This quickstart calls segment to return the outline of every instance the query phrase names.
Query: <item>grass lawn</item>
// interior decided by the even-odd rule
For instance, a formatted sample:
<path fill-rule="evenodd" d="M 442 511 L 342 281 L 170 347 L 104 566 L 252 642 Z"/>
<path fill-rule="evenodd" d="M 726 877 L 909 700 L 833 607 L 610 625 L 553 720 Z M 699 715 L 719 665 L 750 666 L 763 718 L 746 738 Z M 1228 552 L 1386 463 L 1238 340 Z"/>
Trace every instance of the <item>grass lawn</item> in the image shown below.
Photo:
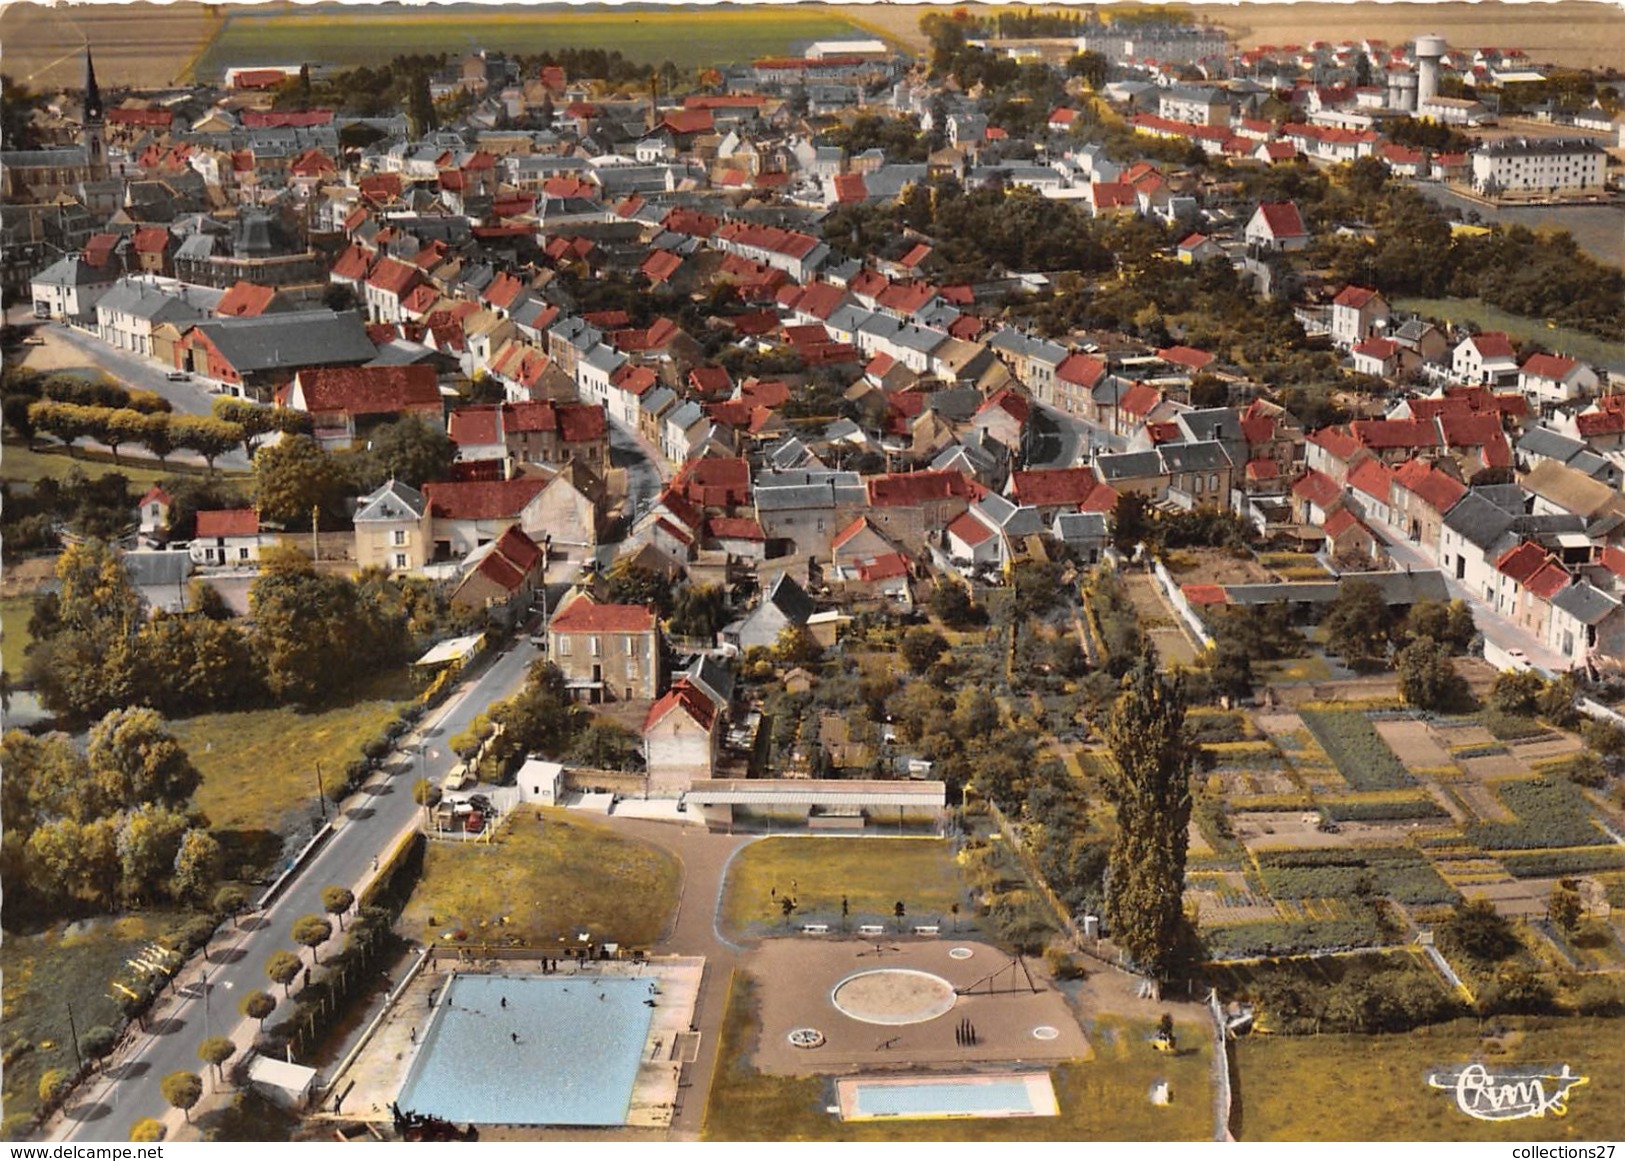
<path fill-rule="evenodd" d="M 679 894 L 680 866 L 670 854 L 642 842 L 620 836 L 604 824 L 560 810 L 523 807 L 506 822 L 492 844 L 430 842 L 421 879 L 401 916 L 399 929 L 411 938 L 432 939 L 456 930 L 468 931 L 470 943 L 518 936 L 534 947 L 556 946 L 560 935 L 572 935 L 577 927 L 588 927 L 595 940 L 612 940 L 625 946 L 646 947 L 659 939 L 674 912 Z"/>
<path fill-rule="evenodd" d="M 9 483 L 33 483 L 46 478 L 64 479 L 75 466 L 92 479 L 115 473 L 123 474 L 133 487 L 143 492 L 152 485 L 179 474 L 203 474 L 202 470 L 179 464 L 163 466 L 150 459 L 127 457 L 116 465 L 109 457 L 92 457 L 82 450 L 71 458 L 64 449 L 38 451 L 8 440 L 0 454 L 0 478 Z M 218 474 L 228 478 L 241 475 L 246 480 L 246 473 L 222 472 Z"/>
<path fill-rule="evenodd" d="M 905 1122 L 847 1123 L 824 1111 L 833 1101 L 833 1081 L 823 1076 L 782 1077 L 760 1074 L 750 1063 L 749 1052 L 760 1031 L 755 1002 L 757 982 L 738 972 L 732 982 L 701 1139 L 711 1141 L 848 1140 L 852 1141 L 1207 1140 L 1212 1132 L 1208 1045 L 1191 1043 L 1184 1054 L 1173 1058 L 1155 1053 L 1147 1044 L 1155 1024 L 1100 1020 L 1089 1030 L 1097 1059 L 1051 1069 L 1061 1114 L 1051 1118 L 909 1120 Z M 1154 1106 L 1147 1097 L 1154 1082 L 1168 1081 L 1173 1099 L 1168 1106 Z"/>
<path fill-rule="evenodd" d="M 1625 345 L 1610 342 L 1583 332 L 1561 327 L 1548 327 L 1544 321 L 1508 313 L 1475 299 L 1443 299 L 1402 297 L 1394 299 L 1395 310 L 1409 311 L 1455 323 L 1472 322 L 1482 330 L 1507 332 L 1515 341 L 1537 341 L 1546 347 L 1586 362 L 1625 367 Z"/>
<path fill-rule="evenodd" d="M 1465 1020 L 1400 1035 L 1364 1036 L 1346 1035 L 1247 1037 L 1235 1046 L 1242 1140 L 1320 1140 L 1506 1141 L 1616 1140 L 1625 1138 L 1625 1020 L 1497 1017 L 1495 1024 L 1518 1030 L 1506 1040 L 1504 1054 L 1485 1051 L 1494 1045 L 1480 1040 L 1477 1021 Z M 1482 1059 L 1493 1075 L 1498 1065 L 1568 1065 L 1591 1081 L 1571 1091 L 1567 1116 L 1497 1122 L 1478 1121 L 1459 1112 L 1452 1092 L 1430 1088 L 1423 1076 L 1434 1067 L 1459 1065 Z"/>
<path fill-rule="evenodd" d="M 4 1070 L 4 1112 L 7 1118 L 31 1112 L 38 1104 L 38 1081 L 49 1068 L 75 1069 L 67 1010 L 70 1005 L 80 1035 L 99 1024 L 116 1029 L 121 1013 L 109 996 L 111 980 L 130 976 L 125 961 L 147 943 L 165 932 L 176 921 L 177 913 L 156 911 L 117 919 L 96 919 L 75 926 L 73 935 L 60 926 L 38 935 L 22 935 L 6 932 L 0 950 L 0 972 L 3 976 L 4 1042 L 8 1060 Z M 25 1043 L 32 1047 L 13 1055 L 14 1048 Z"/>
<path fill-rule="evenodd" d="M 395 717 L 406 694 L 403 679 L 369 697 L 315 714 L 300 714 L 289 708 L 210 714 L 170 722 L 171 728 L 204 777 L 194 803 L 207 814 L 216 831 L 278 831 L 292 819 L 316 809 L 316 767 L 319 762 L 326 786 L 335 786 L 349 762 L 361 756 L 362 747 Z"/>
<path fill-rule="evenodd" d="M 787 54 L 796 41 L 865 35 L 852 21 L 833 12 L 781 7 L 763 10 L 747 7 L 700 11 L 570 9 L 500 14 L 467 6 L 415 13 L 395 9 L 385 14 L 339 10 L 326 4 L 306 14 L 286 11 L 234 13 L 192 67 L 195 78 L 217 78 L 225 68 L 270 60 L 306 61 L 347 67 L 384 64 L 398 54 L 451 52 L 453 56 L 482 47 L 523 54 L 571 48 L 613 48 L 629 59 L 653 65 L 669 60 L 680 68 L 747 62 L 758 57 Z"/>
<path fill-rule="evenodd" d="M 0 599 L 0 667 L 15 681 L 22 672 L 25 660 L 24 653 L 30 641 L 28 626 L 33 607 L 33 595 Z"/>
<path fill-rule="evenodd" d="M 1254 669 L 1260 680 L 1268 682 L 1291 683 L 1329 681 L 1332 676 L 1331 668 L 1325 657 L 1317 652 L 1305 657 L 1255 663 Z"/>
<path fill-rule="evenodd" d="M 893 923 L 894 905 L 901 900 L 913 922 L 952 922 L 949 909 L 960 897 L 964 885 L 944 840 L 929 838 L 796 837 L 766 838 L 741 849 L 729 870 L 723 916 L 727 928 L 737 934 L 760 935 L 785 924 L 780 900 L 787 892 L 799 900 L 794 922 L 839 922 L 841 896 L 848 898 L 850 923 Z"/>

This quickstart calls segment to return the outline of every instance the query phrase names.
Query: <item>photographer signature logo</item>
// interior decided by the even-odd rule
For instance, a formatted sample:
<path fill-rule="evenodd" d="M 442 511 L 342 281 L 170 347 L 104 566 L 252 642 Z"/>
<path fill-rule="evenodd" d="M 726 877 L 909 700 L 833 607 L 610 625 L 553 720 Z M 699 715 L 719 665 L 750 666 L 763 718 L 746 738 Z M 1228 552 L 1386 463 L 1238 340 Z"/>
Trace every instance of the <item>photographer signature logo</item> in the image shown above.
<path fill-rule="evenodd" d="M 1528 1067 L 1492 1073 L 1483 1063 L 1474 1062 L 1463 1066 L 1438 1069 L 1427 1075 L 1430 1087 L 1454 1092 L 1459 1110 L 1476 1119 L 1493 1121 L 1566 1115 L 1570 1090 L 1587 1083 L 1589 1078 L 1573 1074 L 1569 1065 Z"/>

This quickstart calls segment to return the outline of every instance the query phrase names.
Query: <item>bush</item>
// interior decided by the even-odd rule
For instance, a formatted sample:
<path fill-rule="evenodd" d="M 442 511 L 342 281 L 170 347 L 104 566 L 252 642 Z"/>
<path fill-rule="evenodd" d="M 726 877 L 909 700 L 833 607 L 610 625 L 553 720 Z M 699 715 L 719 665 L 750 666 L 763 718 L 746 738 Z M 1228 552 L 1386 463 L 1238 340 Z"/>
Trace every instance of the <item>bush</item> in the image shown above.
<path fill-rule="evenodd" d="M 64 1068 L 47 1069 L 41 1076 L 38 1085 L 38 1094 L 41 1104 L 48 1106 L 53 1106 L 64 1097 L 71 1087 L 72 1081 L 71 1074 Z"/>
<path fill-rule="evenodd" d="M 1509 712 L 1493 705 L 1480 714 L 1480 723 L 1501 741 L 1515 741 L 1539 736 L 1549 731 L 1531 715 Z"/>

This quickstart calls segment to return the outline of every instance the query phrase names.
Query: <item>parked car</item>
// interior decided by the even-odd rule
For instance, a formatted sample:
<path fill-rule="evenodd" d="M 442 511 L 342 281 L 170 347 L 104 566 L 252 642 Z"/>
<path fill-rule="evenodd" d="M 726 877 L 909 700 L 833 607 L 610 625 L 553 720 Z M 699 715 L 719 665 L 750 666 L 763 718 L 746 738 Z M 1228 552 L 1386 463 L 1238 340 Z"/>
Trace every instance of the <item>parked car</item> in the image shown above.
<path fill-rule="evenodd" d="M 173 370 L 166 373 L 166 380 L 173 382 L 181 382 L 190 381 L 191 377 L 189 373 L 183 370 Z"/>

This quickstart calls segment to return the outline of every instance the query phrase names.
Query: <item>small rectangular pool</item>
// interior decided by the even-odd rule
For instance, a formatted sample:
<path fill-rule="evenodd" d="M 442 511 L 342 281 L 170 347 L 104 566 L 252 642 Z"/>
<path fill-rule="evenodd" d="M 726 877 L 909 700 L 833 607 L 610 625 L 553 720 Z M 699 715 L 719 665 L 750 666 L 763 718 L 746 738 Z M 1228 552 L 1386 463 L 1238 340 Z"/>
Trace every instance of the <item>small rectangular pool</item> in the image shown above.
<path fill-rule="evenodd" d="M 397 1100 L 401 1110 L 437 1116 L 456 1123 L 585 1126 L 624 1125 L 652 1020 L 650 979 L 588 976 L 524 977 L 461 975 L 454 977 L 439 1001 Z"/>
<path fill-rule="evenodd" d="M 1059 1109 L 1048 1073 L 1003 1075 L 971 1075 L 885 1079 L 844 1078 L 837 1082 L 838 1105 L 842 1120 L 1029 1117 L 1058 1115 Z"/>

